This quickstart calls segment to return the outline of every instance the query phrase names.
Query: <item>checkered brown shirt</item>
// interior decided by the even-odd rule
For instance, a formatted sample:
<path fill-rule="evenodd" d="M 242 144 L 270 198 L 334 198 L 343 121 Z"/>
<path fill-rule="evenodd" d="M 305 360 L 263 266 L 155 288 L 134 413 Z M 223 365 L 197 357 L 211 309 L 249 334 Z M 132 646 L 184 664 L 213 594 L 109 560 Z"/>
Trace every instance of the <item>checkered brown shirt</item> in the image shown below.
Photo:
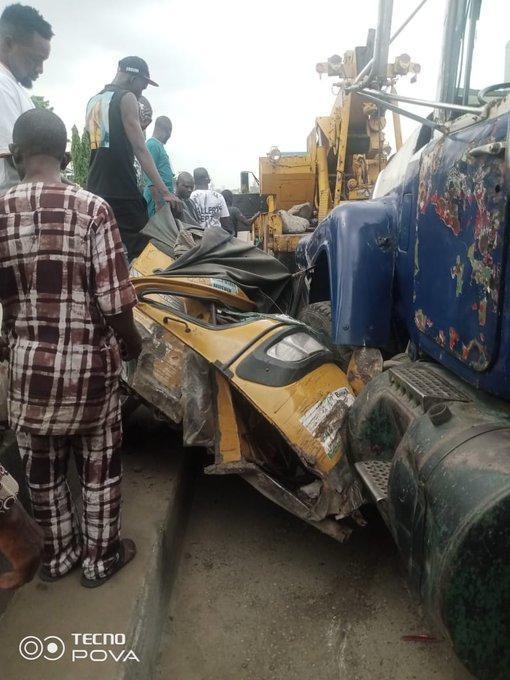
<path fill-rule="evenodd" d="M 117 225 L 110 207 L 104 200 L 75 186 L 58 184 L 21 183 L 0 197 L 0 301 L 3 306 L 3 322 L 10 346 L 9 397 L 8 409 L 10 426 L 15 430 L 54 435 L 61 435 L 87 431 L 118 421 L 120 414 L 118 377 L 121 369 L 119 346 L 104 316 L 115 315 L 133 307 L 138 300 L 129 279 L 127 265 Z"/>

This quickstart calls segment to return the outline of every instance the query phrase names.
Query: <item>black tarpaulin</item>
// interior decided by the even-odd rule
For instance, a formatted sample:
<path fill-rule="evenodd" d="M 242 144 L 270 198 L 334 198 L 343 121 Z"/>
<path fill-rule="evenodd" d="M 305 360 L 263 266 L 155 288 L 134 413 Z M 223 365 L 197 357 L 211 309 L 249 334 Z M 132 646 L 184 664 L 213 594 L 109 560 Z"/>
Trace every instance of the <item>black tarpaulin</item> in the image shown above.
<path fill-rule="evenodd" d="M 209 227 L 204 232 L 200 243 L 181 256 L 169 267 L 160 274 L 167 276 L 212 276 L 231 281 L 240 286 L 257 305 L 260 311 L 284 311 L 288 308 L 291 298 L 291 273 L 281 262 L 252 245 L 232 236 L 220 227 Z"/>
<path fill-rule="evenodd" d="M 201 228 L 174 218 L 169 207 L 165 206 L 152 217 L 142 231 L 160 251 L 176 259 L 172 265 L 158 274 L 168 276 L 212 276 L 233 282 L 241 287 L 244 291 L 257 305 L 259 312 L 284 312 L 289 309 L 292 296 L 292 277 L 286 266 L 271 255 L 267 254 L 253 245 L 234 237 L 220 227 Z M 184 248 L 188 250 L 184 254 L 180 254 Z M 189 238 L 183 238 L 187 231 Z"/>

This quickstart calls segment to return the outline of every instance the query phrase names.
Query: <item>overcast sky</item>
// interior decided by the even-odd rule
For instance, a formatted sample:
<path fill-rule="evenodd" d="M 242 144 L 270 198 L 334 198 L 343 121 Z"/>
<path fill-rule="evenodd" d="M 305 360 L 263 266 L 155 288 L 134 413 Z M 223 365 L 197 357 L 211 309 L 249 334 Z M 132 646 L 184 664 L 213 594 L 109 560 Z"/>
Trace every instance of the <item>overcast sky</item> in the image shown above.
<path fill-rule="evenodd" d="M 34 0 L 33 4 L 54 27 L 52 53 L 43 74 L 33 87 L 33 93 L 45 96 L 70 129 L 73 123 L 82 129 L 87 100 L 113 78 L 118 60 L 127 55 L 141 56 L 148 62 L 152 77 L 161 85 L 145 91 L 156 115 L 168 115 L 174 123 L 174 132 L 168 146 L 175 171 L 190 170 L 197 166 L 206 166 L 217 187 L 239 187 L 239 171 L 246 169 L 258 174 L 258 158 L 276 144 L 282 151 L 305 150 L 307 137 L 317 116 L 329 114 L 333 101 L 332 80 L 324 76 L 320 80 L 314 64 L 365 43 L 368 29 L 376 25 L 378 0 L 315 0 L 311 3 L 299 3 L 295 0 L 223 0 L 186 2 L 170 0 L 79 0 Z M 445 0 L 431 0 L 392 46 L 390 57 L 406 51 L 423 67 L 417 84 L 410 85 L 408 80 L 397 87 L 399 91 L 422 98 L 435 97 Z M 394 28 L 409 14 L 419 0 L 395 0 Z M 413 129 L 415 123 L 405 124 L 405 133 Z"/>

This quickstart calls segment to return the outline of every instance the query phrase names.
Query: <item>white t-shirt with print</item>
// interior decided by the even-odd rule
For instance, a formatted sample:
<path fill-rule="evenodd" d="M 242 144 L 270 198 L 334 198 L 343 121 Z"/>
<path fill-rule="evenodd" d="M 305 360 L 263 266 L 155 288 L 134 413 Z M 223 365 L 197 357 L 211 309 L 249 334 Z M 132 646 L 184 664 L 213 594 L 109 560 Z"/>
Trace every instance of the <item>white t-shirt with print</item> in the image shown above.
<path fill-rule="evenodd" d="M 33 109 L 34 105 L 27 91 L 18 82 L 9 69 L 0 63 L 0 153 L 9 152 L 9 146 L 12 142 L 12 134 L 14 125 L 17 119 L 20 115 L 28 110 Z M 12 183 L 13 176 L 17 178 L 14 174 L 14 170 L 9 166 L 5 160 L 0 158 L 0 191 L 4 185 Z"/>
<path fill-rule="evenodd" d="M 214 190 L 195 189 L 192 193 L 190 197 L 197 209 L 200 219 L 200 224 L 204 229 L 213 226 L 221 226 L 220 218 L 229 217 L 229 212 L 224 197 L 218 192 Z"/>

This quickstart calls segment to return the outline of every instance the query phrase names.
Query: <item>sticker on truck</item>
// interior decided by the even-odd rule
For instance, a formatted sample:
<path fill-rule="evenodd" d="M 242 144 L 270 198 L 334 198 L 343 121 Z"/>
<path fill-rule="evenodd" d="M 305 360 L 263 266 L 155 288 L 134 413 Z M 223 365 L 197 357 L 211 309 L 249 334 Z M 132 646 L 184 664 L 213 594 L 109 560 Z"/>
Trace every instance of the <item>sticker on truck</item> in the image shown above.
<path fill-rule="evenodd" d="M 212 287 L 227 293 L 234 294 L 238 294 L 240 291 L 239 287 L 235 284 L 229 281 L 223 279 L 211 278 L 210 281 Z"/>
<path fill-rule="evenodd" d="M 309 408 L 300 420 L 301 424 L 309 431 L 312 436 L 320 442 L 326 454 L 330 459 L 334 457 L 341 443 L 341 428 L 350 407 L 354 401 L 354 397 L 347 388 L 343 387 L 330 393 L 326 397 Z"/>

